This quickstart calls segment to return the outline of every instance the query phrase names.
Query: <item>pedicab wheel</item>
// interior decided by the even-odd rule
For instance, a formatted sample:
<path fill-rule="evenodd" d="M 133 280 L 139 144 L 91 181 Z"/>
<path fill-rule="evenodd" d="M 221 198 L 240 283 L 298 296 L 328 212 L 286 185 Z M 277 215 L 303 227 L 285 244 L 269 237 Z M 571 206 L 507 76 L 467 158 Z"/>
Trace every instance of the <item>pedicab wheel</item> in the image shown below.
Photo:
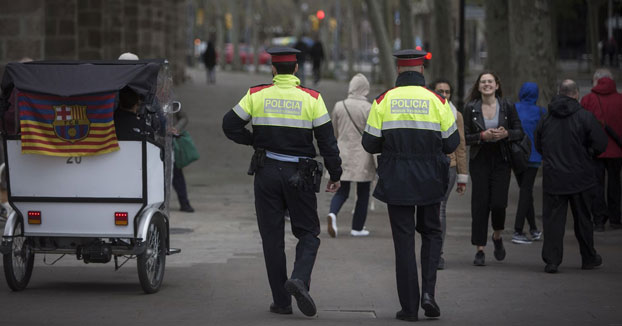
<path fill-rule="evenodd" d="M 23 234 L 22 222 L 18 221 L 15 226 L 13 239 L 11 245 L 11 251 L 3 255 L 3 263 L 6 280 L 10 288 L 14 291 L 20 291 L 26 288 L 28 284 L 32 274 L 34 262 L 34 253 L 31 244 Z"/>
<path fill-rule="evenodd" d="M 166 234 L 164 219 L 160 216 L 154 216 L 149 225 L 145 242 L 146 247 L 145 252 L 137 257 L 137 264 L 139 279 L 144 292 L 148 294 L 155 293 L 159 290 L 164 276 L 166 253 Z"/>

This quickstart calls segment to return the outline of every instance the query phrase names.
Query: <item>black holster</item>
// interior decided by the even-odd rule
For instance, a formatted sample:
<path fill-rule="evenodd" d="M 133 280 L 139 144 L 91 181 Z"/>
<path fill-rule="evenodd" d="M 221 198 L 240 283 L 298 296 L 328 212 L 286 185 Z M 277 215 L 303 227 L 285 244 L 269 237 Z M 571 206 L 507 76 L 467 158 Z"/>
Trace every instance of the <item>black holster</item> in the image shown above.
<path fill-rule="evenodd" d="M 302 191 L 308 191 L 313 189 L 316 193 L 320 191 L 321 180 L 323 169 L 323 165 L 319 162 L 312 159 L 305 159 L 301 158 L 298 163 L 298 170 L 296 174 L 292 175 L 289 180 L 290 185 L 295 188 Z"/>
<path fill-rule="evenodd" d="M 266 155 L 265 149 L 261 148 L 257 148 L 252 156 L 249 168 L 247 172 L 248 175 L 252 175 L 256 172 L 257 168 L 263 167 Z"/>

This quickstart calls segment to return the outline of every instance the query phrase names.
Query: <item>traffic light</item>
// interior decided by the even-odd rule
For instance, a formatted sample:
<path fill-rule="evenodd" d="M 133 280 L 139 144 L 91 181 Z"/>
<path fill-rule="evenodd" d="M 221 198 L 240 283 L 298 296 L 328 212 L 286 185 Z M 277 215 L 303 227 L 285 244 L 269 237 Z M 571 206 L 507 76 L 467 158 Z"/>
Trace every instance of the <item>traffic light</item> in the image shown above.
<path fill-rule="evenodd" d="M 312 26 L 312 30 L 315 31 L 319 30 L 319 19 L 314 15 L 309 15 L 309 19 L 311 22 Z"/>
<path fill-rule="evenodd" d="M 329 26 L 331 31 L 334 31 L 337 27 L 337 20 L 334 18 L 330 18 L 329 21 Z"/>
<path fill-rule="evenodd" d="M 225 21 L 226 29 L 231 29 L 233 27 L 233 23 L 232 18 L 233 18 L 231 13 L 226 13 L 225 16 Z"/>

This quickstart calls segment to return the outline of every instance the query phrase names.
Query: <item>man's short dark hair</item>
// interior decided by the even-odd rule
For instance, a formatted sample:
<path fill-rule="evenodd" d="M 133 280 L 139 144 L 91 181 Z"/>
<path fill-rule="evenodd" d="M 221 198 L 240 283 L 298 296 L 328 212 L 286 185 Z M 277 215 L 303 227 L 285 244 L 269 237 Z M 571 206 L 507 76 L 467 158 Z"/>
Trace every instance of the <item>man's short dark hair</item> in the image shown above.
<path fill-rule="evenodd" d="M 125 87 L 119 91 L 119 107 L 123 109 L 129 110 L 133 108 L 139 101 L 139 95 L 131 89 L 129 87 Z"/>
<path fill-rule="evenodd" d="M 297 63 L 295 62 L 279 62 L 277 63 L 272 63 L 272 64 L 275 68 L 277 72 L 277 74 L 293 74 Z"/>
<path fill-rule="evenodd" d="M 559 94 L 564 95 L 571 97 L 577 93 L 579 92 L 578 86 L 577 85 L 573 80 L 567 79 L 563 81 L 562 82 L 559 87 Z"/>
<path fill-rule="evenodd" d="M 435 90 L 438 84 L 444 83 L 448 85 L 451 93 L 453 93 L 453 89 L 452 85 L 450 81 L 446 79 L 441 78 L 432 82 L 427 88 L 433 91 Z"/>

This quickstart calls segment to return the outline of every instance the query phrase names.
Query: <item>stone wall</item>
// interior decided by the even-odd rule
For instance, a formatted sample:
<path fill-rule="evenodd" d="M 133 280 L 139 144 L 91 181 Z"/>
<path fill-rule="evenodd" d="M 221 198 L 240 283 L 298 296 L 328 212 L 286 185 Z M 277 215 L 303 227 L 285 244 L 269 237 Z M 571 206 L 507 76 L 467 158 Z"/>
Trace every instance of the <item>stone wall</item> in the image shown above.
<path fill-rule="evenodd" d="M 186 11 L 189 0 L 18 0 L 16 1 L 0 1 L 0 74 L 6 62 L 17 61 L 24 57 L 30 57 L 36 60 L 46 59 L 77 60 L 115 60 L 122 52 L 132 52 L 143 58 L 168 58 L 176 82 L 183 82 L 186 49 L 185 48 Z"/>
<path fill-rule="evenodd" d="M 46 30 L 44 16 L 44 0 L 21 0 L 19 1 L 0 1 L 0 72 L 3 72 L 3 64 L 10 61 L 18 61 L 25 57 L 36 59 L 42 59 L 44 56 L 44 30 Z"/>

